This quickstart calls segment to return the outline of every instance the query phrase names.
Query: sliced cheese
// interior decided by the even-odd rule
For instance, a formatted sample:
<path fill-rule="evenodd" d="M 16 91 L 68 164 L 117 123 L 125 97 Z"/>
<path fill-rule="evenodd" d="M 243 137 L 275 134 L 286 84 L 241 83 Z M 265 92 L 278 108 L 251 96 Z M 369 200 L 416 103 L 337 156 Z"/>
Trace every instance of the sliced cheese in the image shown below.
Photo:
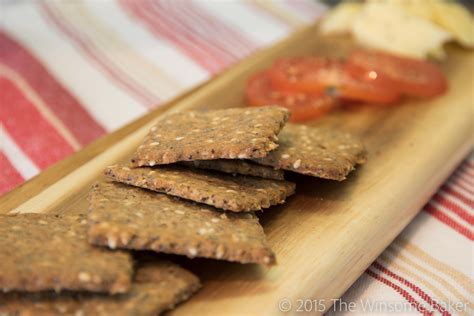
<path fill-rule="evenodd" d="M 361 11 L 356 17 L 352 25 L 352 32 L 358 42 L 365 46 L 393 53 L 415 58 L 426 58 L 430 52 L 436 52 L 439 54 L 443 44 L 451 38 L 450 34 L 435 24 L 420 17 L 409 14 L 398 6 L 392 4 L 379 2 L 372 2 L 365 5 Z"/>
<path fill-rule="evenodd" d="M 442 60 L 446 58 L 446 52 L 442 46 L 441 46 L 434 49 L 428 51 L 428 57 L 439 60 Z"/>
<path fill-rule="evenodd" d="M 470 12 L 463 6 L 454 2 L 436 1 L 431 1 L 431 4 L 434 9 L 434 22 L 438 24 L 453 34 L 454 38 L 462 45 L 467 47 L 474 48 L 474 19 Z"/>
<path fill-rule="evenodd" d="M 431 4 L 432 0 L 385 0 L 386 3 L 397 6 L 401 8 L 409 14 L 412 15 L 417 16 L 426 20 L 430 21 L 434 20 L 435 13 L 434 9 Z M 434 1 L 440 1 L 436 0 Z M 379 1 L 381 0 L 376 0 Z"/>
<path fill-rule="evenodd" d="M 353 22 L 356 17 L 360 12 L 362 8 L 362 4 L 360 3 L 345 2 L 338 5 L 325 16 L 321 23 L 320 29 L 323 34 L 333 34 L 348 33 L 351 31 Z"/>

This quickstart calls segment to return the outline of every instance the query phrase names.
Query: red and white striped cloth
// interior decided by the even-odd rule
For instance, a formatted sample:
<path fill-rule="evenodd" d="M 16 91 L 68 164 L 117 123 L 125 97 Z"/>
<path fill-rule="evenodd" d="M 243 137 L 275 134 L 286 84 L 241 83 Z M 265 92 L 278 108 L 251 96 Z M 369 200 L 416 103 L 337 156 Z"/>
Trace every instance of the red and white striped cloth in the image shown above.
<path fill-rule="evenodd" d="M 473 280 L 474 268 L 473 228 L 474 222 L 474 154 L 471 154 L 445 183 L 410 224 L 371 266 L 367 269 L 365 273 L 345 294 L 339 303 L 335 305 L 329 314 L 352 314 L 345 303 L 353 302 L 356 313 L 381 315 L 396 314 L 404 315 L 411 314 L 436 315 L 474 315 L 474 284 Z"/>
<path fill-rule="evenodd" d="M 118 128 L 202 82 L 254 51 L 285 37 L 297 26 L 313 21 L 326 10 L 325 6 L 305 0 L 299 1 L 260 2 L 244 1 L 144 1 L 125 0 L 113 1 L 6 1 L 0 1 L 0 76 L 1 105 L 0 112 L 1 158 L 3 175 L 0 181 L 0 194 L 6 192 L 55 162 L 69 155 L 103 134 Z"/>
<path fill-rule="evenodd" d="M 138 0 L 98 1 L 18 1 L 2 0 L 0 11 L 0 194 L 7 192 L 52 164 L 78 150 L 98 137 L 116 129 L 213 76 L 254 51 L 284 38 L 297 27 L 315 20 L 325 12 L 326 6 L 310 0 L 255 1 L 251 0 L 207 1 L 142 1 Z M 464 162 L 410 225 L 344 296 L 343 302 L 353 302 L 356 313 L 393 314 L 421 313 L 460 314 L 458 305 L 462 305 L 465 314 L 473 314 L 473 228 L 474 160 L 471 156 Z M 338 313 L 354 311 L 341 303 L 334 305 Z"/>

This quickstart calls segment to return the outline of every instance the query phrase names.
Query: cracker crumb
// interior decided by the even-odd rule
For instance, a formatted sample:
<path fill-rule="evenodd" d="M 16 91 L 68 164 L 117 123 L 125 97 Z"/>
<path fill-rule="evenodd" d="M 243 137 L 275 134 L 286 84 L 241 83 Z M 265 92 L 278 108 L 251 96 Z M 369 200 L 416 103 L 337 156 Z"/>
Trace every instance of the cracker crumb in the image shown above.
<path fill-rule="evenodd" d="M 117 244 L 117 240 L 113 237 L 109 236 L 107 239 L 107 244 L 109 248 L 114 249 L 116 248 Z"/>
<path fill-rule="evenodd" d="M 218 246 L 216 250 L 216 254 L 215 255 L 217 259 L 219 259 L 223 257 L 225 250 L 224 246 L 222 244 Z"/>
<path fill-rule="evenodd" d="M 268 146 L 269 151 L 271 151 L 276 148 L 278 147 L 278 145 L 274 143 L 270 143 Z"/>
<path fill-rule="evenodd" d="M 66 314 L 67 308 L 67 307 L 63 305 L 56 305 L 56 307 L 59 312 L 64 314 L 65 312 Z"/>
<path fill-rule="evenodd" d="M 120 235 L 120 239 L 121 243 L 125 245 L 126 244 L 127 244 L 130 238 L 130 237 L 129 233 L 125 232 L 122 232 Z"/>
<path fill-rule="evenodd" d="M 91 279 L 91 277 L 89 273 L 85 272 L 80 272 L 78 276 L 78 279 L 82 282 L 89 282 Z"/>
<path fill-rule="evenodd" d="M 301 164 L 301 160 L 300 159 L 296 160 L 293 164 L 293 168 L 297 169 L 298 168 L 299 168 Z"/>
<path fill-rule="evenodd" d="M 197 249 L 195 247 L 192 247 L 188 248 L 188 253 L 193 257 L 195 257 L 198 253 Z"/>

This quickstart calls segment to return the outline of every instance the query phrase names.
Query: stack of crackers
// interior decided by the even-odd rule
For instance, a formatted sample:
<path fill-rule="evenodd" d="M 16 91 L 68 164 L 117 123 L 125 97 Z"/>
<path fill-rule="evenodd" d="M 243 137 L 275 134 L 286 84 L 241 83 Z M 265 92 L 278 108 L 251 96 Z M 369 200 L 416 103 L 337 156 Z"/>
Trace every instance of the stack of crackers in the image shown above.
<path fill-rule="evenodd" d="M 286 109 L 272 106 L 256 108 L 240 108 L 200 112 L 185 112 L 168 115 L 159 121 L 151 130 L 128 163 L 108 167 L 105 172 L 108 179 L 95 184 L 89 195 L 89 214 L 79 216 L 28 214 L 0 217 L 0 286 L 6 293 L 0 296 L 0 315 L 63 313 L 79 315 L 155 315 L 169 309 L 191 296 L 201 286 L 198 278 L 190 272 L 158 256 L 138 256 L 145 250 L 155 252 L 271 266 L 276 263 L 276 257 L 266 240 L 264 232 L 255 213 L 285 202 L 286 198 L 295 192 L 295 184 L 285 179 L 285 170 L 331 180 L 344 180 L 355 165 L 364 161 L 364 148 L 358 139 L 345 133 L 300 125 L 286 124 L 290 114 Z"/>

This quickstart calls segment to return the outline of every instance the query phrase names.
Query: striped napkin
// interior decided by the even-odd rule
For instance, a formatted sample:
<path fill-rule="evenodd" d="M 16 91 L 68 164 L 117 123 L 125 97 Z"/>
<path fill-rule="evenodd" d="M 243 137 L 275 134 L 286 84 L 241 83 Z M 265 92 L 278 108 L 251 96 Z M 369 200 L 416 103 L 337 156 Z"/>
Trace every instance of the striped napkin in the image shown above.
<path fill-rule="evenodd" d="M 397 238 L 332 308 L 328 315 L 364 314 L 381 315 L 402 315 L 415 314 L 432 315 L 474 315 L 474 263 L 473 259 L 474 251 L 473 243 L 474 237 L 474 153 L 471 153 L 408 226 Z M 354 307 L 352 312 L 348 309 L 351 302 Z"/>
<path fill-rule="evenodd" d="M 317 19 L 327 8 L 323 5 L 309 1 L 281 1 L 273 3 L 262 1 L 138 1 L 134 0 L 106 1 L 89 0 L 83 1 L 9 1 L 1 0 L 0 60 L 2 103 L 0 132 L 2 143 L 0 158 L 4 175 L 0 181 L 0 193 L 8 191 L 53 163 L 69 155 L 100 136 L 118 128 L 208 79 L 258 49 L 269 45 L 285 37 L 295 28 Z"/>
<path fill-rule="evenodd" d="M 118 128 L 212 77 L 251 53 L 284 38 L 297 28 L 316 20 L 326 11 L 326 7 L 318 2 L 307 0 L 254 1 L 250 0 L 206 1 L 149 1 L 137 0 L 99 1 L 23 1 L 1 0 L 0 5 L 0 194 L 7 192 L 55 162 L 66 157 L 101 136 Z M 387 314 L 473 314 L 473 194 L 474 160 L 472 155 L 458 169 L 395 242 L 377 259 L 334 307 L 330 314 L 356 313 Z"/>

